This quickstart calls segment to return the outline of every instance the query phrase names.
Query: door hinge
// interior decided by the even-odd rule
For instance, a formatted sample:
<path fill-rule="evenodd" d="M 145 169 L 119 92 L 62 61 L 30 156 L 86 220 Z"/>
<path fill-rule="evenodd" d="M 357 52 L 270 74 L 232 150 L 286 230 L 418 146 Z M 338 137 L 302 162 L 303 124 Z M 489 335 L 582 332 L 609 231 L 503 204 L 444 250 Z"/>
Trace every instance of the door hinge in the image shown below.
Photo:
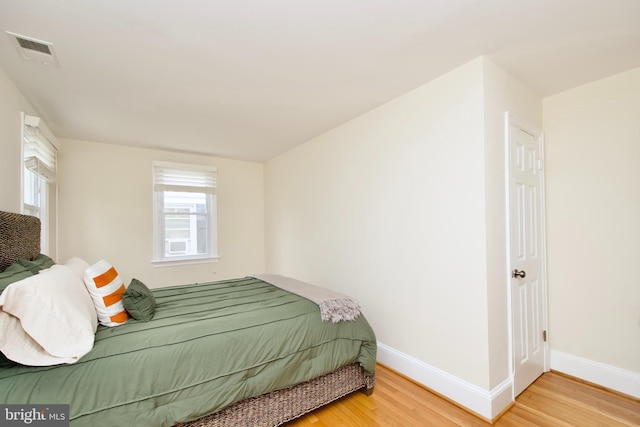
<path fill-rule="evenodd" d="M 543 339 L 545 343 L 547 340 L 547 331 L 545 330 L 543 330 Z"/>
<path fill-rule="evenodd" d="M 544 168 L 544 161 L 542 159 L 538 159 L 538 166 L 537 164 L 538 170 L 542 171 Z"/>

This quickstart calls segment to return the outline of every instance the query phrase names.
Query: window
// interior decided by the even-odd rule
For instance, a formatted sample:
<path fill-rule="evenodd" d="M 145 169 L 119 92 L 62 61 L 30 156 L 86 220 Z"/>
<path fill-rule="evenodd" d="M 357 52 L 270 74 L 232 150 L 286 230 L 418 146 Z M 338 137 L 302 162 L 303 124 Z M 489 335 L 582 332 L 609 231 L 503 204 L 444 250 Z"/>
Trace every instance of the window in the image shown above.
<path fill-rule="evenodd" d="M 162 162 L 154 162 L 154 262 L 161 263 L 170 262 L 211 260 L 217 257 L 216 182 L 216 168 L 211 167 Z"/>
<path fill-rule="evenodd" d="M 44 123 L 37 117 L 27 115 L 23 113 L 23 159 L 24 163 L 23 172 L 23 213 L 38 217 L 41 221 L 41 252 L 51 255 L 55 240 L 56 182 L 57 142 Z"/>

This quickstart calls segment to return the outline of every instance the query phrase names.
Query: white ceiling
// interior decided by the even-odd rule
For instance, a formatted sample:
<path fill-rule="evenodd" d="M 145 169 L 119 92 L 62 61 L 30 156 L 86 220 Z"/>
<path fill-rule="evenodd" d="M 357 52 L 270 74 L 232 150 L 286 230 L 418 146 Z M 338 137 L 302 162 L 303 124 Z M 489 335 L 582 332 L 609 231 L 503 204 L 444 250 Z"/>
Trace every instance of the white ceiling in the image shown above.
<path fill-rule="evenodd" d="M 60 0 L 0 0 L 0 67 L 38 111 L 57 137 L 209 154 L 263 162 L 483 54 L 544 96 L 550 95 L 607 76 L 640 66 L 640 0 Z M 53 43 L 61 66 L 48 67 L 21 59 L 5 30 Z"/>

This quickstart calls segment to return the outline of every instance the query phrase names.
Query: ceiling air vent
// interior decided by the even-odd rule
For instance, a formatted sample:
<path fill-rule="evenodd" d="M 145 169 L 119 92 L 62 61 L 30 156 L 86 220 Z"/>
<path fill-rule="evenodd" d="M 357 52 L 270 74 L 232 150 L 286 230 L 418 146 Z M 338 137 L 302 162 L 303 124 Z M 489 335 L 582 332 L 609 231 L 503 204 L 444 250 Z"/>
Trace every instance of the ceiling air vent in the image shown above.
<path fill-rule="evenodd" d="M 60 66 L 56 56 L 53 44 L 48 42 L 35 39 L 7 31 L 6 32 L 22 58 L 29 61 L 37 62 L 49 66 Z"/>

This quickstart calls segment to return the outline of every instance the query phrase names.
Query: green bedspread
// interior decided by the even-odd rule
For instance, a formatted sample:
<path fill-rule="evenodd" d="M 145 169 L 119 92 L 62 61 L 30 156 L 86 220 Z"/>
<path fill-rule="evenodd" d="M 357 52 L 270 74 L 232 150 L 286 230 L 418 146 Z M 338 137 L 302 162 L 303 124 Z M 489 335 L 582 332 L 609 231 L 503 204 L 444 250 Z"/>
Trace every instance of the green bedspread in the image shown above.
<path fill-rule="evenodd" d="M 359 362 L 368 374 L 374 375 L 377 343 L 373 332 L 363 315 L 355 321 L 334 323 L 321 321 L 318 305 L 252 277 L 218 282 L 154 289 L 157 307 L 154 319 L 146 324 L 131 319 L 124 325 L 110 328 L 99 326 L 93 350 L 74 364 L 51 367 L 27 367 L 3 360 L 0 364 L 0 403 L 70 404 L 71 426 L 169 426 L 179 421 L 191 420 L 216 411 L 243 399 L 290 386 L 330 372 L 346 364 Z"/>

